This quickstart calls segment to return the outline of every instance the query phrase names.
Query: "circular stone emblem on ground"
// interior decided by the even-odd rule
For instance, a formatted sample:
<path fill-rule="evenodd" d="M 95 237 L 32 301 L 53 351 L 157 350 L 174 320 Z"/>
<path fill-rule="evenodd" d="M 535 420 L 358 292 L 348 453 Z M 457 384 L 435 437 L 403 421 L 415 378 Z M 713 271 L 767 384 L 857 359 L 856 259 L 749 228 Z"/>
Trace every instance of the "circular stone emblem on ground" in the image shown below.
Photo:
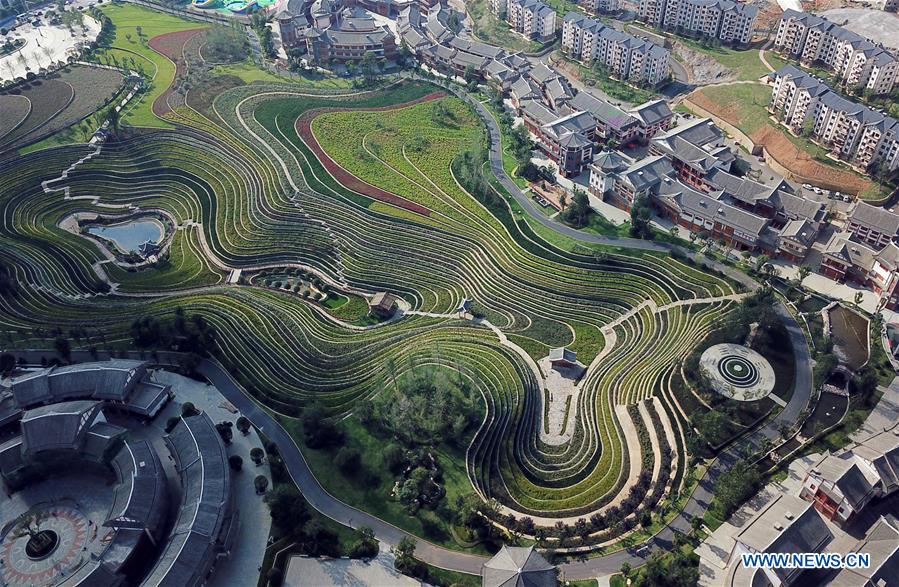
<path fill-rule="evenodd" d="M 754 401 L 768 396 L 774 388 L 775 374 L 769 362 L 757 352 L 744 346 L 735 344 L 717 344 L 705 350 L 700 359 L 700 369 L 706 374 L 713 389 L 725 396 L 738 401 Z"/>

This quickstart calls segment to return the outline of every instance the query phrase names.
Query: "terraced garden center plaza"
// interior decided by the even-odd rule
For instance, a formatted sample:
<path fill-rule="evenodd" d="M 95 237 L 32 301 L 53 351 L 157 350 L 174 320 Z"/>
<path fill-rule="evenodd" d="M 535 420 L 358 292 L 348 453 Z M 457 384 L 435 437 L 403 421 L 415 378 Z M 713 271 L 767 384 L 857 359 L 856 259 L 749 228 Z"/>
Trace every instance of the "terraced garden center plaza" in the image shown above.
<path fill-rule="evenodd" d="M 744 346 L 733 344 L 719 344 L 705 350 L 700 360 L 700 364 L 716 391 L 732 399 L 739 401 L 751 401 L 766 397 L 774 389 L 775 373 L 771 366 L 762 355 Z"/>
<path fill-rule="evenodd" d="M 189 2 L 185 5 L 81 0 L 56 10 L 87 14 L 103 28 L 79 57 L 0 88 L 0 469 L 10 513 L 0 516 L 0 585 L 29 585 L 282 585 L 308 576 L 366 583 L 401 574 L 432 585 L 485 585 L 501 575 L 555 584 L 557 575 L 577 585 L 688 585 L 652 579 L 664 567 L 675 577 L 698 575 L 692 548 L 730 513 L 719 496 L 750 494 L 762 477 L 728 493 L 728 471 L 744 452 L 753 466 L 782 434 L 807 418 L 814 379 L 809 343 L 829 349 L 799 298 L 802 284 L 781 280 L 706 234 L 695 241 L 640 199 L 628 225 L 609 230 L 597 215 L 608 206 L 586 192 L 591 181 L 537 168 L 532 137 L 507 108 L 509 89 L 468 72 L 422 66 L 430 53 L 408 33 L 424 21 L 451 28 L 443 4 L 307 2 L 299 16 L 294 2 Z M 574 92 L 539 56 L 520 55 L 458 36 L 454 43 L 555 77 L 547 86 Z M 371 22 L 396 41 L 357 59 L 340 47 Z M 626 113 L 645 117 L 673 115 L 662 100 Z M 538 182 L 559 193 L 559 210 L 534 198 Z M 620 147 L 645 156 L 647 136 Z M 62 440 L 33 433 L 51 420 Z M 560 126 L 560 144 L 585 144 Z M 357 559 L 338 566 L 318 560 Z M 516 175 L 516 165 L 539 179 Z"/>

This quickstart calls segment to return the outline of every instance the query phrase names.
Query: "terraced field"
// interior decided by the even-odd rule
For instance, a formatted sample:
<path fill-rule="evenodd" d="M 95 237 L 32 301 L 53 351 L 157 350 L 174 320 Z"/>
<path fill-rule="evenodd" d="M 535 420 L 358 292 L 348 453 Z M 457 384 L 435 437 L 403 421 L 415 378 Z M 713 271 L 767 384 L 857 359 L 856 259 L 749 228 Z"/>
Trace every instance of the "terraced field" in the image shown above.
<path fill-rule="evenodd" d="M 0 125 L 0 152 L 32 143 L 79 122 L 107 103 L 122 88 L 123 76 L 119 71 L 75 65 L 62 70 L 45 79 L 34 81 L 25 86 L 16 88 L 0 95 L 0 108 L 3 113 L 3 121 Z"/>
<path fill-rule="evenodd" d="M 546 526 L 603 511 L 611 517 L 593 525 L 595 542 L 627 533 L 638 513 L 678 494 L 686 482 L 685 415 L 670 388 L 675 368 L 742 296 L 726 281 L 669 256 L 604 251 L 568 252 L 540 238 L 506 208 L 478 200 L 457 181 L 453 165 L 460 153 L 484 143 L 484 130 L 470 107 L 427 84 L 406 82 L 375 92 L 337 94 L 280 83 L 258 82 L 229 89 L 195 110 L 190 101 L 164 114 L 172 129 L 147 130 L 97 148 L 79 145 L 47 149 L 0 163 L 0 239 L 0 265 L 10 268 L 19 286 L 16 294 L 0 297 L 0 337 L 9 347 L 48 345 L 59 333 L 83 332 L 72 344 L 128 348 L 131 322 L 138 317 L 171 318 L 177 308 L 202 315 L 217 331 L 215 354 L 267 406 L 291 419 L 314 400 L 340 415 L 383 389 L 391 363 L 402 372 L 419 364 L 447 364 L 465 374 L 483 400 L 485 414 L 466 451 L 465 474 L 479 496 L 499 499 L 502 512 L 530 516 Z M 125 213 L 136 210 L 164 209 L 178 228 L 165 263 L 137 270 L 108 261 L 93 242 L 58 226 L 72 213 Z M 588 369 L 564 408 L 566 435 L 548 431 L 546 375 L 536 363 L 547 348 L 564 345 L 574 348 Z M 227 284 L 231 271 L 303 270 L 351 301 L 331 311 L 292 292 L 258 285 Z M 365 298 L 384 289 L 401 295 L 404 316 L 373 326 L 360 326 Z M 474 299 L 482 319 L 461 318 L 455 311 L 465 299 Z M 325 486 L 340 480 L 322 475 Z"/>

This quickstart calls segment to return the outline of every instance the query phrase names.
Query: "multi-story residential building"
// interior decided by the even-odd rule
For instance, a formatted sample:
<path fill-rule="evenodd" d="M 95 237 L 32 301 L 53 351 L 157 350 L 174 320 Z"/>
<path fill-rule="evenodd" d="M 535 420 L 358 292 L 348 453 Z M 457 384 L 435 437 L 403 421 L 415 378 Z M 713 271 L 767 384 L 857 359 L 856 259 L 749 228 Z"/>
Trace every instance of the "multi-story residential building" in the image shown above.
<path fill-rule="evenodd" d="M 526 100 L 521 108 L 524 125 L 536 139 L 538 147 L 557 164 L 560 175 L 567 177 L 580 174 L 592 160 L 595 134 L 595 122 L 588 112 L 567 110 L 557 114 L 536 100 Z"/>
<path fill-rule="evenodd" d="M 880 296 L 883 304 L 889 309 L 895 309 L 899 300 L 899 293 L 895 290 L 899 281 L 899 248 L 892 242 L 879 249 L 860 241 L 849 232 L 842 232 L 833 234 L 823 250 L 820 268 L 822 274 L 837 281 L 850 281 L 871 289 Z"/>
<path fill-rule="evenodd" d="M 728 563 L 728 567 L 740 565 L 740 556 L 745 553 L 789 554 L 796 553 L 820 553 L 833 540 L 834 535 L 812 504 L 790 494 L 779 494 L 762 509 L 733 536 L 734 544 Z M 743 567 L 743 574 L 729 585 L 770 585 L 776 587 L 787 587 L 800 581 L 806 571 L 802 568 L 771 568 L 747 569 Z"/>
<path fill-rule="evenodd" d="M 346 8 L 333 24 L 324 29 L 314 26 L 305 30 L 305 40 L 308 54 L 312 61 L 318 64 L 325 64 L 331 61 L 343 62 L 360 60 L 368 54 L 391 61 L 395 58 L 396 48 L 394 35 L 386 25 L 378 25 L 374 19 L 364 13 L 358 13 Z"/>
<path fill-rule="evenodd" d="M 553 38 L 556 32 L 556 13 L 552 8 L 539 0 L 508 0 L 504 8 L 501 1 L 492 1 L 491 6 L 496 14 L 502 16 L 514 30 L 528 37 L 543 41 L 547 41 Z"/>
<path fill-rule="evenodd" d="M 794 58 L 807 65 L 819 64 L 834 72 L 849 87 L 868 91 L 874 94 L 888 94 L 899 80 L 899 60 L 885 48 L 861 36 L 822 17 L 790 9 L 785 11 L 780 20 L 773 46 L 783 55 Z"/>
<path fill-rule="evenodd" d="M 666 49 L 647 40 L 614 29 L 578 13 L 572 12 L 565 17 L 563 25 L 562 48 L 565 53 L 572 58 L 584 62 L 597 62 L 618 79 L 655 85 L 667 80 L 670 74 L 670 54 Z"/>
<path fill-rule="evenodd" d="M 604 14 L 617 13 L 619 10 L 619 4 L 618 0 L 586 0 L 582 3 L 587 9 L 597 14 Z"/>
<path fill-rule="evenodd" d="M 795 133 L 804 134 L 813 140 L 829 148 L 832 156 L 848 162 L 859 170 L 865 171 L 880 165 L 889 172 L 899 167 L 899 121 L 876 110 L 850 101 L 840 96 L 815 77 L 791 65 L 787 65 L 772 74 L 772 96 L 767 108 Z"/>
<path fill-rule="evenodd" d="M 650 144 L 650 155 L 665 155 L 670 159 L 679 179 L 686 184 L 702 191 L 709 191 L 711 187 L 705 177 L 715 169 L 729 169 L 735 158 L 729 147 L 725 144 L 723 132 L 709 119 L 697 118 L 653 138 Z"/>
<path fill-rule="evenodd" d="M 755 28 L 755 22 L 758 12 L 757 7 L 728 0 L 641 0 L 639 7 L 639 18 L 651 26 L 695 36 L 717 39 L 726 44 L 746 44 L 750 42 Z"/>
<path fill-rule="evenodd" d="M 822 203 L 809 201 L 791 193 L 792 188 L 783 180 L 773 185 L 764 185 L 746 178 L 737 177 L 727 172 L 734 158 L 729 152 L 716 164 L 716 157 L 707 153 L 719 151 L 715 144 L 720 132 L 717 128 L 708 126 L 708 120 L 700 120 L 684 126 L 681 133 L 668 132 L 653 140 L 653 146 L 660 137 L 663 148 L 651 149 L 648 157 L 635 162 L 620 154 L 605 150 L 597 156 L 591 166 L 589 189 L 592 194 L 626 211 L 630 210 L 636 198 L 646 196 L 658 212 L 691 232 L 701 233 L 741 250 L 759 251 L 801 262 L 818 236 L 826 212 Z M 697 168 L 705 170 L 700 177 Z"/>
<path fill-rule="evenodd" d="M 659 132 L 669 128 L 674 115 L 664 100 L 654 100 L 625 111 L 586 92 L 579 92 L 569 103 L 572 108 L 588 112 L 595 118 L 597 125 L 596 137 L 600 140 L 606 141 L 613 140 L 620 145 L 647 140 Z"/>
<path fill-rule="evenodd" d="M 859 467 L 851 453 L 845 453 L 838 456 L 828 454 L 820 458 L 808 472 L 800 490 L 800 497 L 812 502 L 820 514 L 827 519 L 843 524 L 851 522 L 877 494 L 875 487 L 877 480 L 876 475 L 866 467 Z"/>

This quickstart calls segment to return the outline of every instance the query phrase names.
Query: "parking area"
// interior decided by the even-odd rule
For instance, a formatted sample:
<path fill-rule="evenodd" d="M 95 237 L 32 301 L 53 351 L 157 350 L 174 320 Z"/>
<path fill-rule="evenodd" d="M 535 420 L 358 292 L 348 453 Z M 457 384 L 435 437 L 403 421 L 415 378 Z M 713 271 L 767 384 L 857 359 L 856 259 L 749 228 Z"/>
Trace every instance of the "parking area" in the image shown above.
<path fill-rule="evenodd" d="M 899 16 L 895 13 L 875 9 L 857 8 L 840 8 L 822 12 L 821 16 L 844 26 L 850 30 L 888 47 L 899 48 Z"/>

